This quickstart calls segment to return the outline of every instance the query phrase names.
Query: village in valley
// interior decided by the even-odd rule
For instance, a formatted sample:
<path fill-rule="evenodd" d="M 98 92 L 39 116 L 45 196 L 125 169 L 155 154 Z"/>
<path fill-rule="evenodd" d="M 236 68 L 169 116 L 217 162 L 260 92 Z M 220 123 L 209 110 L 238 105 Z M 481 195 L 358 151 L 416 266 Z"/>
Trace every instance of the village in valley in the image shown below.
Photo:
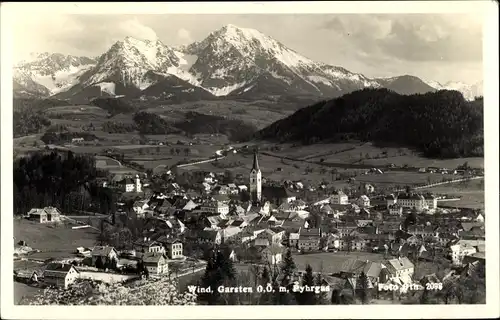
<path fill-rule="evenodd" d="M 104 174 L 96 178 L 93 183 L 111 192 L 113 203 L 105 210 L 65 212 L 55 204 L 28 210 L 23 216 L 14 218 L 15 239 L 14 270 L 17 303 L 45 303 L 49 292 L 60 301 L 74 301 L 84 286 L 104 286 L 110 291 L 125 288 L 134 292 L 151 289 L 151 281 L 158 287 L 174 285 L 177 292 L 185 293 L 191 285 L 202 287 L 210 268 L 220 254 L 232 266 L 235 276 L 233 286 L 253 287 L 253 293 L 238 294 L 230 304 L 265 304 L 258 290 L 268 286 L 322 288 L 317 298 L 289 298 L 300 304 L 346 304 L 369 303 L 387 304 L 444 303 L 482 303 L 485 293 L 485 209 L 453 206 L 453 197 L 443 193 L 432 193 L 433 189 L 450 184 L 477 183 L 482 179 L 482 170 L 461 167 L 454 170 L 435 168 L 404 168 L 393 165 L 364 170 L 360 175 L 382 175 L 403 170 L 416 176 L 425 172 L 438 175 L 447 170 L 451 177 L 440 182 L 422 183 L 420 187 L 409 184 L 378 187 L 376 183 L 359 182 L 353 175 L 340 175 L 330 181 L 323 179 L 315 184 L 297 180 L 272 180 L 266 177 L 260 159 L 267 153 L 256 146 L 243 145 L 235 147 L 227 145 L 213 156 L 215 170 L 198 170 L 183 163 L 159 173 L 148 172 Z M 243 153 L 251 169 L 235 174 L 229 170 L 216 167 L 217 160 Z M 185 300 L 198 303 L 221 304 L 220 300 L 191 298 Z M 68 153 L 47 148 L 46 154 Z"/>
<path fill-rule="evenodd" d="M 2 207 L 9 231 L 7 249 L 13 249 L 13 304 L 18 305 L 110 306 L 349 305 L 486 305 L 486 218 L 491 228 L 498 214 L 485 193 L 494 194 L 495 176 L 484 154 L 495 164 L 495 135 L 486 135 L 485 123 L 495 106 L 486 112 L 483 95 L 484 62 L 482 49 L 485 16 L 479 3 L 452 15 L 431 12 L 409 15 L 406 3 L 396 10 L 391 2 L 387 8 L 395 14 L 356 14 L 326 6 L 316 13 L 293 13 L 290 6 L 268 8 L 259 3 L 254 13 L 228 13 L 225 3 L 219 10 L 197 5 L 174 14 L 164 8 L 128 7 L 121 14 L 111 5 L 109 14 L 90 8 L 81 14 L 37 7 L 32 4 L 12 13 L 13 45 L 12 78 L 7 88 L 12 91 L 12 123 L 1 136 L 12 137 L 2 150 L 12 163 L 12 176 L 1 188 L 9 192 Z M 292 317 L 308 318 L 293 310 L 309 312 L 307 308 L 291 308 Z M 349 318 L 360 317 L 348 308 L 337 308 L 331 315 L 346 309 Z M 174 310 L 197 308 L 173 308 L 160 315 L 178 317 Z M 10 118 L 10 104 L 1 111 Z"/>

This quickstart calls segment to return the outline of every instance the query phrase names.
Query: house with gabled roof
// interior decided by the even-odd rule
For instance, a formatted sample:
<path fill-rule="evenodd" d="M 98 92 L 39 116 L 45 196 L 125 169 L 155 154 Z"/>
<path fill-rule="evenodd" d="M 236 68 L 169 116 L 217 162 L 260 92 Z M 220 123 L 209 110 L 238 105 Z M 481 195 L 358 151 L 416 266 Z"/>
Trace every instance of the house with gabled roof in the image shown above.
<path fill-rule="evenodd" d="M 406 257 L 401 258 L 393 259 L 388 260 L 385 264 L 390 274 L 391 279 L 401 282 L 403 284 L 407 284 L 412 283 L 412 277 L 414 273 L 414 264 Z"/>
<path fill-rule="evenodd" d="M 70 264 L 60 263 L 49 263 L 45 269 L 43 273 L 43 280 L 46 285 L 56 287 L 67 289 L 79 278 L 79 272 L 74 266 Z"/>
<path fill-rule="evenodd" d="M 108 262 L 106 261 L 117 260 L 118 258 L 118 254 L 115 248 L 110 246 L 95 246 L 92 251 L 91 253 L 92 261 L 92 265 L 96 266 L 96 261 L 100 258 L 103 263 Z"/>
<path fill-rule="evenodd" d="M 166 252 L 165 252 L 169 259 L 179 259 L 183 257 L 183 245 L 182 241 L 176 238 L 165 237 L 165 238 L 160 237 L 157 241 L 162 243 L 166 250 Z"/>
<path fill-rule="evenodd" d="M 348 197 L 343 191 L 339 190 L 336 190 L 330 197 L 330 201 L 329 199 L 330 204 L 345 205 L 346 205 L 350 202 L 348 202 Z"/>
<path fill-rule="evenodd" d="M 142 253 L 150 252 L 154 252 L 165 253 L 165 248 L 161 242 L 152 240 L 146 237 L 140 241 L 136 241 L 134 244 L 137 252 L 144 252 Z"/>
<path fill-rule="evenodd" d="M 300 228 L 299 231 L 299 235 L 298 246 L 299 250 L 304 251 L 315 251 L 319 250 L 321 235 L 321 229 L 319 228 Z"/>
<path fill-rule="evenodd" d="M 143 255 L 142 258 L 143 263 L 146 268 L 151 275 L 167 274 L 168 272 L 168 263 L 164 253 L 154 252 L 148 252 Z"/>
<path fill-rule="evenodd" d="M 221 244 L 222 242 L 222 234 L 220 231 L 216 230 L 203 230 L 198 233 L 198 240 L 203 243 L 217 244 Z"/>
<path fill-rule="evenodd" d="M 27 214 L 29 220 L 33 220 L 38 222 L 40 223 L 44 223 L 59 222 L 61 219 L 61 213 L 57 208 L 51 207 L 50 206 L 42 209 L 36 208 L 30 210 Z"/>

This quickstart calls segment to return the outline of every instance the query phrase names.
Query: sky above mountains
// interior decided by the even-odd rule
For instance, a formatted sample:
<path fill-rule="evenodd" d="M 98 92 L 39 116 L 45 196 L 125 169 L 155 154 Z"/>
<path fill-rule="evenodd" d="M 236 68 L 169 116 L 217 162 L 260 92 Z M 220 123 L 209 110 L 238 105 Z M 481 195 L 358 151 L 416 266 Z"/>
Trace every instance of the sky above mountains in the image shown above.
<path fill-rule="evenodd" d="M 14 55 L 17 61 L 30 52 L 53 52 L 94 57 L 105 52 L 115 42 L 129 36 L 141 39 L 159 39 L 165 44 L 174 46 L 186 44 L 204 39 L 208 34 L 228 24 L 255 29 L 279 41 L 286 46 L 311 59 L 329 64 L 343 67 L 353 72 L 361 73 L 369 77 L 388 77 L 409 74 L 428 80 L 434 80 L 443 83 L 450 81 L 460 81 L 471 84 L 482 81 L 482 16 L 475 14 L 271 14 L 220 14 L 192 15 L 185 14 L 131 15 L 126 14 L 114 15 L 101 14 L 97 15 L 84 14 L 72 15 L 54 14 L 50 16 L 44 15 L 26 15 L 16 19 L 14 29 Z"/>

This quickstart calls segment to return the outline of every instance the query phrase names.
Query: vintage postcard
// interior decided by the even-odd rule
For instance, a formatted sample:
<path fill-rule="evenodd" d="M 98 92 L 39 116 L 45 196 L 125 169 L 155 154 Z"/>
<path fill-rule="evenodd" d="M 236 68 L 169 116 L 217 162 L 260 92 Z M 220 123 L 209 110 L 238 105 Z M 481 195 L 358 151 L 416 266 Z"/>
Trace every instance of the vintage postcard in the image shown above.
<path fill-rule="evenodd" d="M 2 127 L 2 233 L 1 312 L 5 319 L 73 319 L 368 318 L 478 318 L 499 316 L 498 219 L 498 4 L 489 1 L 435 2 L 374 2 L 82 3 L 5 3 L 1 5 L 2 22 Z"/>

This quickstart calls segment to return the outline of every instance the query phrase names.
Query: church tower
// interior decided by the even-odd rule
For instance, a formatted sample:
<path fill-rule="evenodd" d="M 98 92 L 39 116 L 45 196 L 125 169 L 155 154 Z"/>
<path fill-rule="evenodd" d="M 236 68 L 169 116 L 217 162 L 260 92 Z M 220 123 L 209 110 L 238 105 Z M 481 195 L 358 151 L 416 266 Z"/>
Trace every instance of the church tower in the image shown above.
<path fill-rule="evenodd" d="M 259 167 L 257 155 L 257 151 L 255 151 L 254 154 L 253 164 L 252 168 L 250 172 L 250 198 L 253 203 L 258 203 L 261 201 L 262 185 L 262 180 L 261 171 Z"/>

